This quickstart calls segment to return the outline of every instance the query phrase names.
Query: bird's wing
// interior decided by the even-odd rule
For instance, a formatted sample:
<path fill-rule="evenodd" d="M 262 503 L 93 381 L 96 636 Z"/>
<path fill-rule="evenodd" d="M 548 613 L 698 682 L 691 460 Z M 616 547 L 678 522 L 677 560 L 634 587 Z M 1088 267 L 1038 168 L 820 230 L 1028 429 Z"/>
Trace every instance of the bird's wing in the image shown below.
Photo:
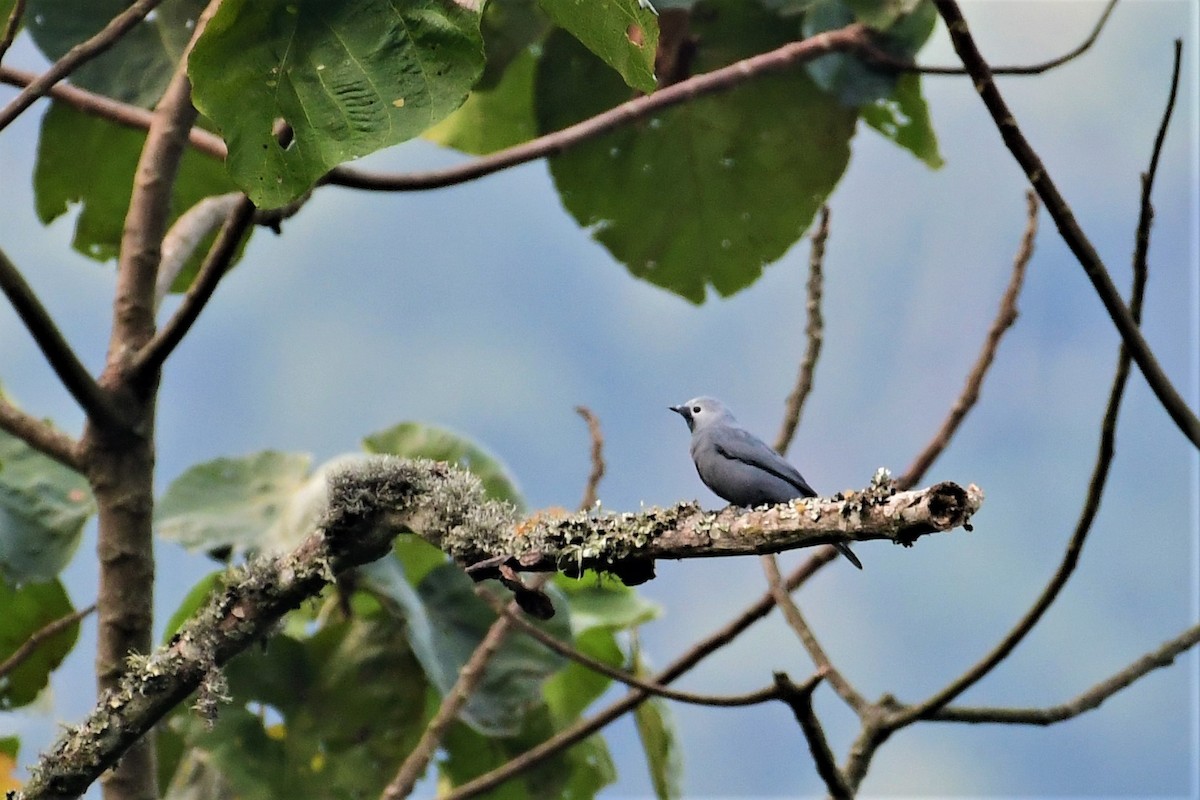
<path fill-rule="evenodd" d="M 811 497 L 817 494 L 794 466 L 758 438 L 744 429 L 736 427 L 726 427 L 713 432 L 712 441 L 717 451 L 724 457 L 744 463 L 774 475 L 792 485 L 805 496 Z"/>

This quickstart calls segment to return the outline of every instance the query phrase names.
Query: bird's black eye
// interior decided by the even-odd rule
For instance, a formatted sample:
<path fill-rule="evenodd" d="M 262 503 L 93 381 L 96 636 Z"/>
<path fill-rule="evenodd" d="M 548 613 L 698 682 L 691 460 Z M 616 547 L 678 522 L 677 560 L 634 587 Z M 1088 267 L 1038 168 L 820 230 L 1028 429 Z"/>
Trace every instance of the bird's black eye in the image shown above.
<path fill-rule="evenodd" d="M 698 406 L 693 406 L 692 411 L 695 415 L 701 413 L 701 407 L 697 405 Z"/>

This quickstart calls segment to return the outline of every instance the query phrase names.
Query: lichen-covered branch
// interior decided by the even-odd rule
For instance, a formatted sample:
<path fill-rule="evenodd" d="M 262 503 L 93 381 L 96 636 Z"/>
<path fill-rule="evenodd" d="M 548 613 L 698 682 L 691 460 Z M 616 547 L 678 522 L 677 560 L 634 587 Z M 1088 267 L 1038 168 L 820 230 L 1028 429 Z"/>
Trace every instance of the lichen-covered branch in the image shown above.
<path fill-rule="evenodd" d="M 924 490 L 896 492 L 885 470 L 880 470 L 867 489 L 826 498 L 799 499 L 773 507 L 745 510 L 731 507 L 719 512 L 705 512 L 694 501 L 637 513 L 578 514 L 558 517 L 535 517 L 510 528 L 494 531 L 452 531 L 426 538 L 456 558 L 475 578 L 493 577 L 501 565 L 525 571 L 559 570 L 574 575 L 586 569 L 612 573 L 630 585 L 653 578 L 653 560 L 767 554 L 821 544 L 882 539 L 910 546 L 921 535 L 968 526 L 971 517 L 983 503 L 983 491 L 974 485 L 965 489 L 955 483 L 941 483 Z"/>
<path fill-rule="evenodd" d="M 439 464 L 387 458 L 375 460 L 331 479 L 329 507 L 316 530 L 293 552 L 230 570 L 224 586 L 171 640 L 148 657 L 131 658 L 118 686 L 104 694 L 84 723 L 69 728 L 31 771 L 31 778 L 18 797 L 28 800 L 79 796 L 157 722 L 201 685 L 220 685 L 212 680 L 217 668 L 250 645 L 269 636 L 282 615 L 318 593 L 345 569 L 375 560 L 389 552 L 395 534 L 410 529 L 451 529 L 471 518 L 487 523 L 488 505 L 477 479 Z M 472 518 L 470 509 L 486 509 Z"/>

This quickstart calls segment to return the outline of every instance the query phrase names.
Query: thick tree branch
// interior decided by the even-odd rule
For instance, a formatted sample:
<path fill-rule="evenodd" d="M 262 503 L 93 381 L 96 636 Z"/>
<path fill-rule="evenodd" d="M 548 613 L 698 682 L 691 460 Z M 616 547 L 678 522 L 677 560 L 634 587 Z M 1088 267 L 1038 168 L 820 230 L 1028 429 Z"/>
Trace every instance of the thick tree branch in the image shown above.
<path fill-rule="evenodd" d="M 947 26 L 952 42 L 1008 148 L 1041 198 L 1065 242 L 1082 267 L 1148 384 L 1173 421 L 1195 446 L 1200 447 L 1200 419 L 1189 408 L 1155 358 L 1130 310 L 1124 303 L 1099 255 L 1076 221 L 1072 211 L 1050 176 L 1045 166 L 1022 133 L 996 85 L 989 66 L 979 51 L 968 26 L 955 0 L 933 0 Z"/>
<path fill-rule="evenodd" d="M 1152 651 L 1142 656 L 1117 673 L 1098 683 L 1068 702 L 1059 705 L 1042 708 L 947 707 L 926 718 L 935 721 L 983 723 L 1028 724 L 1045 726 L 1066 720 L 1097 708 L 1107 699 L 1154 670 L 1170 666 L 1178 656 L 1200 642 L 1200 625 L 1196 625 Z"/>
<path fill-rule="evenodd" d="M 137 0 L 115 17 L 98 33 L 74 46 L 37 79 L 26 86 L 22 92 L 0 111 L 0 130 L 4 129 L 37 99 L 46 93 L 48 89 L 80 66 L 114 45 L 125 33 L 136 25 L 163 0 Z"/>
<path fill-rule="evenodd" d="M 801 499 L 771 507 L 746 511 L 731 507 L 717 513 L 705 512 L 692 502 L 638 513 L 575 514 L 557 518 L 535 517 L 516 526 L 491 531 L 475 530 L 466 535 L 454 533 L 426 538 L 465 565 L 474 578 L 495 577 L 501 564 L 519 571 L 560 571 L 575 575 L 586 569 L 609 572 L 634 585 L 653 576 L 653 560 L 769 554 L 819 544 L 884 539 L 910 546 L 919 536 L 969 525 L 970 518 L 983 503 L 983 491 L 973 485 L 965 489 L 953 483 L 942 483 L 921 491 L 896 493 L 882 471 L 867 489 L 845 497 Z"/>
<path fill-rule="evenodd" d="M 0 249 L 0 287 L 61 381 L 89 418 L 101 424 L 120 426 L 124 424 L 123 418 L 109 396 L 92 377 L 80 361 L 46 310 L 18 270 Z"/>
<path fill-rule="evenodd" d="M 937 432 L 897 480 L 898 486 L 907 487 L 915 485 L 945 449 L 969 412 L 978 401 L 983 381 L 993 362 L 1000 340 L 1018 319 L 1017 300 L 1024 283 L 1026 268 L 1033 253 L 1037 230 L 1038 202 L 1033 190 L 1027 192 L 1027 222 L 1020 246 L 1014 260 L 1010 280 L 1000 302 L 998 312 L 987 333 L 982 348 L 961 392 Z"/>
<path fill-rule="evenodd" d="M 496 525 L 494 506 L 487 503 L 478 479 L 443 465 L 381 457 L 330 477 L 329 506 L 316 531 L 292 552 L 274 559 L 264 559 L 230 571 L 225 589 L 214 595 L 205 608 L 184 625 L 170 643 L 147 657 L 134 657 L 117 687 L 105 693 L 83 724 L 68 729 L 31 772 L 31 779 L 18 797 L 54 799 L 80 795 L 157 722 L 223 664 L 250 645 L 270 636 L 282 615 L 321 591 L 341 572 L 386 555 L 396 534 L 413 529 L 449 529 L 465 524 Z"/>

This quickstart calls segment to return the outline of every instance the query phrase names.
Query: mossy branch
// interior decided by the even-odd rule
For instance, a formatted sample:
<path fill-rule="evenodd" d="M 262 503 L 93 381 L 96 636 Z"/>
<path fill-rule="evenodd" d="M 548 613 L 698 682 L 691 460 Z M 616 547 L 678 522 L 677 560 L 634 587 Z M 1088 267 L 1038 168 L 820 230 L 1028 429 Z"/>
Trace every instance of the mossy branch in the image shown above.
<path fill-rule="evenodd" d="M 70 727 L 33 770 L 20 799 L 78 796 L 135 742 L 185 698 L 199 689 L 198 709 L 214 714 L 222 683 L 219 668 L 251 644 L 269 637 L 281 617 L 327 586 L 339 573 L 385 556 L 399 532 L 416 533 L 453 556 L 477 578 L 498 577 L 521 594 L 534 594 L 514 577 L 517 570 L 607 571 L 629 582 L 649 579 L 655 559 L 724 556 L 772 552 L 836 541 L 887 539 L 909 546 L 920 535 L 966 525 L 982 503 L 982 490 L 943 483 L 922 491 L 896 492 L 882 470 L 865 491 L 748 511 L 703 512 L 694 502 L 637 513 L 583 513 L 519 521 L 512 506 L 487 499 L 476 477 L 442 463 L 377 456 L 352 464 L 330 476 L 328 505 L 314 532 L 293 551 L 274 558 L 261 558 L 228 571 L 222 589 L 162 647 L 148 657 L 132 659 L 118 689 L 106 693 L 82 725 Z"/>

